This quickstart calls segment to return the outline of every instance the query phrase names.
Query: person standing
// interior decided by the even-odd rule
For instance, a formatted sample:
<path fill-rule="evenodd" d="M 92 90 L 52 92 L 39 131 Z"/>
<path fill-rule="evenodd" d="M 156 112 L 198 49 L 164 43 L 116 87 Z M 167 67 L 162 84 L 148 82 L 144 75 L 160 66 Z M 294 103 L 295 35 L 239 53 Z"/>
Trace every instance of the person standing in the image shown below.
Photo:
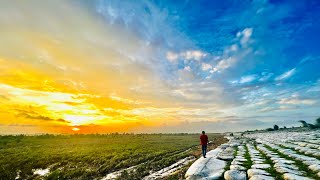
<path fill-rule="evenodd" d="M 200 140 L 202 148 L 202 153 L 204 158 L 206 158 L 206 154 L 208 141 L 208 137 L 205 133 L 205 131 L 202 131 L 202 135 L 200 136 Z"/>

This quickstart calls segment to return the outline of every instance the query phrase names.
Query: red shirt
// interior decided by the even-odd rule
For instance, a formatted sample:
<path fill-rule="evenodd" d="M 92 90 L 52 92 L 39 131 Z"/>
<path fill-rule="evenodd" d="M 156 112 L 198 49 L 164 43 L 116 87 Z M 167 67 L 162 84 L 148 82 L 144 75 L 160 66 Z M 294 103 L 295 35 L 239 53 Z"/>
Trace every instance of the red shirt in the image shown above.
<path fill-rule="evenodd" d="M 208 136 L 204 134 L 203 133 L 200 137 L 201 145 L 207 145 L 208 143 Z"/>

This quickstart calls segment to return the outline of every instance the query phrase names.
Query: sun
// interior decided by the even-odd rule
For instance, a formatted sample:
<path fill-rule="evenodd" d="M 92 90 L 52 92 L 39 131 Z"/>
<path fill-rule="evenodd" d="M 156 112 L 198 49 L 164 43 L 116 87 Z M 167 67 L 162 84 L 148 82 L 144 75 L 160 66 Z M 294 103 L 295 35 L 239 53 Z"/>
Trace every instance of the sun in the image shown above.
<path fill-rule="evenodd" d="M 79 128 L 75 127 L 71 129 L 76 132 L 80 130 Z"/>

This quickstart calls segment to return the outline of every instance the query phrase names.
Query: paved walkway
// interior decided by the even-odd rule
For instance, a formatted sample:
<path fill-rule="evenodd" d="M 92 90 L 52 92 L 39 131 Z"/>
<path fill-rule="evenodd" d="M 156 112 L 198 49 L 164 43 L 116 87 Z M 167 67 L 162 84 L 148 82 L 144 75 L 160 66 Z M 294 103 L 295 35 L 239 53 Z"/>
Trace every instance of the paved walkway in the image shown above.
<path fill-rule="evenodd" d="M 217 149 L 207 152 L 207 158 L 201 157 L 190 166 L 186 173 L 187 180 L 208 179 L 212 180 L 216 179 L 237 180 L 275 180 L 281 178 L 285 180 L 316 180 L 320 179 L 320 130 L 314 130 L 316 131 L 297 132 L 285 131 L 269 132 L 245 134 L 244 136 L 233 137 L 229 137 L 229 142 L 221 145 Z"/>
<path fill-rule="evenodd" d="M 213 150 L 212 150 L 207 153 L 207 158 L 203 158 L 203 157 L 200 158 L 192 164 L 186 173 L 186 178 L 190 180 L 195 179 L 215 179 L 221 177 L 224 171 L 224 167 L 226 166 L 226 162 L 222 160 L 217 159 L 218 154 L 223 150 L 221 148 L 217 148 Z"/>

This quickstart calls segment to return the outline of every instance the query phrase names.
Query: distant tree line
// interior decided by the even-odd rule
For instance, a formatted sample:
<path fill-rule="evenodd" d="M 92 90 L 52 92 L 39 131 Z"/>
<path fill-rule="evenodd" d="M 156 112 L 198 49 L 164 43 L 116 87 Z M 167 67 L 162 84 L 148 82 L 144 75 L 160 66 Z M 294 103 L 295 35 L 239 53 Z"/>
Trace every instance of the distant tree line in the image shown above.
<path fill-rule="evenodd" d="M 320 117 L 318 118 L 317 118 L 315 123 L 314 124 L 308 123 L 307 122 L 303 120 L 299 120 L 298 123 L 299 121 L 302 125 L 302 127 L 305 127 L 313 129 L 320 128 Z M 279 126 L 278 125 L 274 125 L 274 127 L 272 128 L 268 128 L 265 130 L 270 131 L 275 131 L 281 129 L 287 129 L 287 128 L 285 125 L 283 128 L 279 128 Z"/>
<path fill-rule="evenodd" d="M 303 127 L 307 127 L 313 129 L 320 128 L 320 116 L 318 119 L 317 117 L 315 124 L 307 123 L 306 121 L 302 120 L 298 121 L 302 124 Z"/>

